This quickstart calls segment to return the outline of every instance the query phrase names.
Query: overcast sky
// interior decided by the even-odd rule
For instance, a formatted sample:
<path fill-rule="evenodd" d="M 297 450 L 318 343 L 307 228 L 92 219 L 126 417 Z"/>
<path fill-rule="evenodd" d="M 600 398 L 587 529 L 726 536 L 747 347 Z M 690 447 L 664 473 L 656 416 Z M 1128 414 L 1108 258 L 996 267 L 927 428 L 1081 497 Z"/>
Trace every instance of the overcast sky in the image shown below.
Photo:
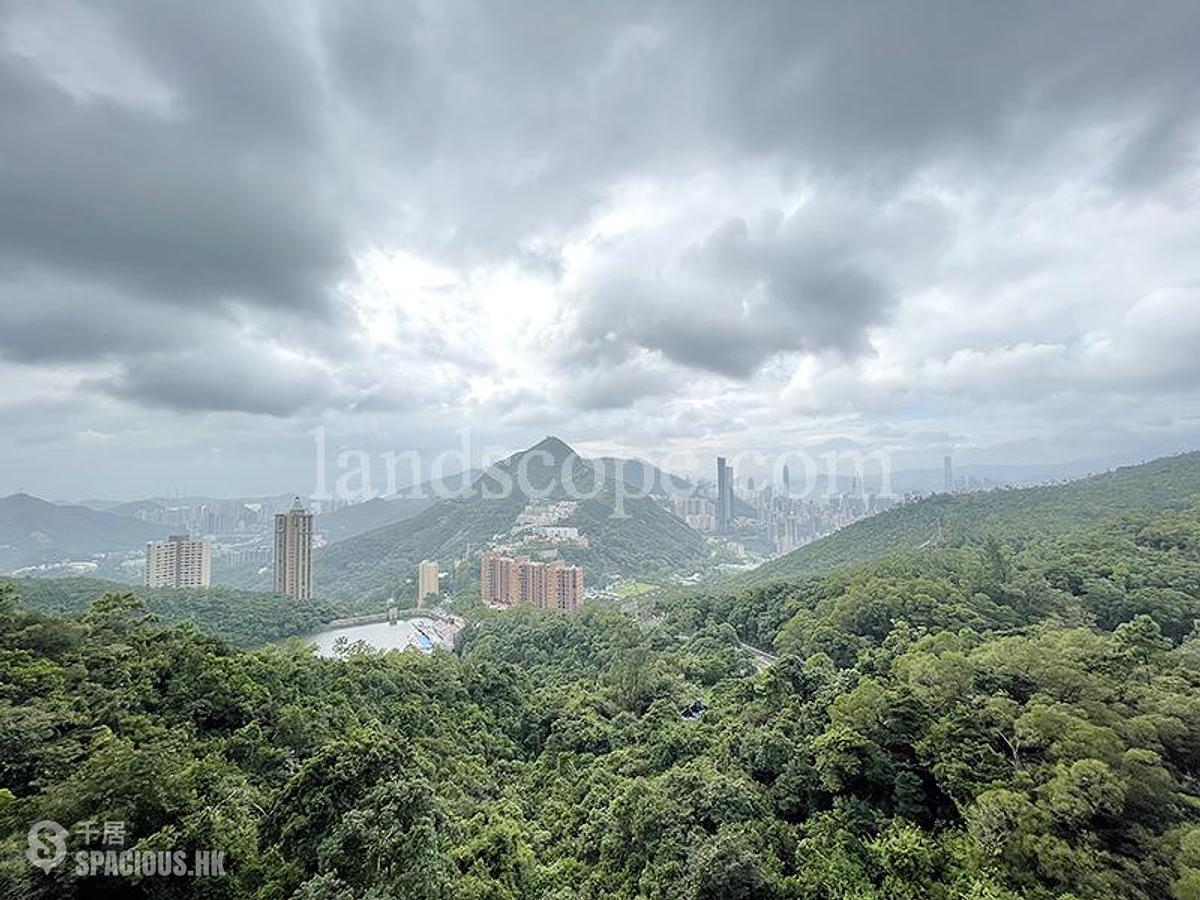
<path fill-rule="evenodd" d="M 587 453 L 734 452 L 846 446 L 887 449 L 905 466 L 958 460 L 1035 462 L 1117 455 L 1139 458 L 1200 444 L 1200 3 L 591 3 L 206 0 L 202 3 L 0 1 L 0 494 L 21 489 L 55 498 L 128 497 L 179 490 L 224 495 L 309 489 L 313 479 L 312 427 L 326 425 L 332 446 L 431 450 L 454 444 L 467 426 L 481 445 L 523 446 L 553 432 Z"/>

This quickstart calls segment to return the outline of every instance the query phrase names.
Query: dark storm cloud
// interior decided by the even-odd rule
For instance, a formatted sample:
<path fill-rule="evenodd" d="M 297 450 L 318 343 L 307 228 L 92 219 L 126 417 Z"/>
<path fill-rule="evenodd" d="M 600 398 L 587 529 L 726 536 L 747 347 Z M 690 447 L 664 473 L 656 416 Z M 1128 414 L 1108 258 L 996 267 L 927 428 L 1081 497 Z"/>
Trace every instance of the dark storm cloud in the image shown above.
<path fill-rule="evenodd" d="M 105 393 L 149 406 L 194 412 L 247 412 L 279 417 L 319 408 L 333 402 L 337 388 L 332 378 L 320 368 L 303 361 L 255 356 L 250 353 L 212 353 L 209 347 L 204 352 L 192 350 L 174 354 L 156 353 L 137 358 L 117 375 L 95 381 L 93 386 Z"/>
<path fill-rule="evenodd" d="M 718 124 L 745 152 L 790 154 L 797 163 L 834 171 L 856 170 L 872 180 L 903 174 L 952 154 L 969 153 L 973 161 L 1002 160 L 1006 150 L 1020 151 L 1025 164 L 1045 152 L 1076 125 L 1118 122 L 1150 142 L 1169 138 L 1160 125 L 1183 118 L 1194 126 L 1200 102 L 1195 86 L 1195 49 L 1200 33 L 1200 9 L 1184 1 L 1138 9 L 1122 2 L 1025 3 L 805 4 L 778 2 L 733 9 L 721 3 L 692 5 L 677 41 L 709 56 L 705 88 Z"/>
<path fill-rule="evenodd" d="M 188 329 L 178 329 L 178 317 L 144 302 L 130 302 L 118 292 L 59 278 L 9 276 L 9 280 L 0 284 L 0 358 L 31 364 L 97 360 L 116 354 L 134 354 L 176 345 L 187 339 Z"/>
<path fill-rule="evenodd" d="M 892 274 L 942 246 L 949 226 L 945 215 L 936 205 L 909 203 L 874 210 L 853 204 L 810 203 L 789 216 L 767 212 L 752 228 L 744 219 L 731 219 L 672 259 L 645 258 L 638 235 L 630 239 L 632 258 L 622 259 L 584 293 L 576 334 L 586 352 L 598 360 L 620 358 L 628 344 L 654 350 L 683 365 L 738 378 L 748 377 L 772 354 L 789 351 L 856 353 L 862 349 L 868 329 L 885 321 L 897 296 L 888 280 Z"/>
<path fill-rule="evenodd" d="M 229 302 L 318 312 L 329 305 L 328 286 L 349 261 L 338 210 L 322 180 L 320 152 L 323 121 L 314 68 L 296 44 L 296 35 L 252 4 L 218 2 L 199 4 L 113 3 L 95 8 L 104 26 L 145 67 L 145 76 L 172 98 L 169 109 L 149 108 L 102 96 L 82 99 L 52 79 L 38 61 L 15 51 L 0 55 L 0 97 L 5 121 L 0 144 L 0 265 L 42 264 L 84 280 L 93 279 L 146 295 L 153 304 L 215 305 Z M 79 36 L 61 33 L 65 53 Z M 16 13 L 37 7 L 16 5 Z"/>
<path fill-rule="evenodd" d="M 988 176 L 1034 177 L 1049 164 L 1060 178 L 1061 151 L 1080 130 L 1114 128 L 1133 156 L 1176 167 L 1190 164 L 1177 150 L 1195 133 L 1200 97 L 1194 87 L 1194 51 L 1200 36 L 1200 11 L 1186 3 L 1156 5 L 1152 13 L 1108 3 L 994 5 L 946 3 L 912 5 L 760 3 L 736 8 L 724 3 L 591 5 L 464 3 L 420 6 L 360 2 L 328 6 L 321 15 L 323 37 L 340 102 L 369 118 L 369 136 L 404 168 L 386 177 L 391 190 L 417 199 L 422 211 L 404 230 L 406 238 L 449 257 L 469 260 L 519 252 L 524 241 L 569 229 L 595 209 L 613 183 L 630 176 L 655 177 L 697 169 L 720 170 L 753 159 L 808 178 L 848 178 L 886 194 L 931 166 L 968 165 Z"/>
<path fill-rule="evenodd" d="M 53 272 L 55 296 L 27 293 L 28 308 L 3 312 L 0 354 L 31 364 L 125 354 L 123 373 L 96 387 L 139 403 L 184 410 L 228 409 L 281 415 L 341 396 L 325 373 L 358 353 L 337 287 L 352 274 L 355 254 L 368 246 L 400 246 L 463 268 L 511 263 L 555 279 L 565 271 L 563 249 L 620 184 L 705 173 L 719 180 L 751 165 L 774 173 L 782 194 L 801 184 L 810 196 L 794 213 L 766 213 L 750 201 L 697 228 L 620 237 L 573 294 L 567 342 L 557 351 L 563 377 L 582 363 L 579 402 L 590 409 L 630 403 L 676 382 L 630 363 L 645 351 L 684 367 L 745 379 L 778 353 L 862 353 L 871 330 L 889 322 L 910 268 L 944 245 L 955 224 L 934 202 L 913 207 L 896 199 L 905 186 L 945 171 L 971 171 L 989 190 L 1009 179 L 1049 190 L 1090 163 L 1073 142 L 1092 133 L 1111 135 L 1108 189 L 1118 194 L 1159 188 L 1195 165 L 1200 7 L 1193 3 L 916 4 L 680 3 L 323 3 L 175 3 L 103 2 L 90 11 L 170 99 L 162 108 L 71 94 L 39 59 L 0 42 L 0 276 L 19 283 L 31 269 Z M 251 310 L 258 332 L 278 334 L 325 365 L 268 368 L 162 357 L 162 341 L 208 330 L 202 346 L 216 355 L 239 331 L 231 307 Z M 0 21 L 50 13 L 31 2 L 0 10 Z M 54 37 L 69 58 L 84 37 L 61 28 Z M 162 310 L 187 310 L 173 333 Z"/>

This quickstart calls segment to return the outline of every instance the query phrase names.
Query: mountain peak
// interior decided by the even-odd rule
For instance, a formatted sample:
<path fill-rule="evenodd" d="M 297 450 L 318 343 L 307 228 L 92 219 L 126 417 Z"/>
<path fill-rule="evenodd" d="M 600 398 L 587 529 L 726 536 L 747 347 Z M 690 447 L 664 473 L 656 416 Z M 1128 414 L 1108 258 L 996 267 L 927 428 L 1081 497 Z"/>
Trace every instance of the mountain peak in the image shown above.
<path fill-rule="evenodd" d="M 547 436 L 537 444 L 525 451 L 525 453 L 541 452 L 549 454 L 557 463 L 571 456 L 577 455 L 571 447 L 560 439 L 554 436 Z"/>
<path fill-rule="evenodd" d="M 5 497 L 0 498 L 0 502 L 17 504 L 53 506 L 51 502 L 24 492 L 17 492 Z"/>

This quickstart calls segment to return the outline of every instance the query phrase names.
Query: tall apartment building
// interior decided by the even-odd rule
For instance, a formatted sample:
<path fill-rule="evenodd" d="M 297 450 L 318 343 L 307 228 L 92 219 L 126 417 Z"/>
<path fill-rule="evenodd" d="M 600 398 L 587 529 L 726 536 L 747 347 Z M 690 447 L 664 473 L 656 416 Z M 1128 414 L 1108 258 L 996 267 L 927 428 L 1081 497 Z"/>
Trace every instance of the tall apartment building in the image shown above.
<path fill-rule="evenodd" d="M 951 456 L 947 455 L 943 459 L 944 491 L 950 493 L 954 491 L 954 486 L 953 465 Z"/>
<path fill-rule="evenodd" d="M 166 541 L 146 543 L 144 585 L 155 588 L 165 587 L 206 588 L 211 585 L 211 548 L 209 542 L 199 539 L 193 539 L 188 535 L 170 535 Z"/>
<path fill-rule="evenodd" d="M 486 552 L 481 559 L 481 598 L 484 602 L 510 605 L 527 601 L 543 609 L 574 610 L 583 603 L 583 570 L 577 566 L 570 566 L 559 560 L 542 563 L 533 562 L 526 556 L 508 557 Z"/>
<path fill-rule="evenodd" d="M 423 607 L 425 599 L 431 595 L 439 592 L 439 569 L 437 561 L 425 560 L 418 565 L 418 575 L 417 608 Z"/>
<path fill-rule="evenodd" d="M 274 571 L 274 591 L 299 600 L 311 599 L 313 590 L 312 567 L 312 555 L 313 515 L 305 510 L 298 496 L 288 512 L 275 514 Z"/>

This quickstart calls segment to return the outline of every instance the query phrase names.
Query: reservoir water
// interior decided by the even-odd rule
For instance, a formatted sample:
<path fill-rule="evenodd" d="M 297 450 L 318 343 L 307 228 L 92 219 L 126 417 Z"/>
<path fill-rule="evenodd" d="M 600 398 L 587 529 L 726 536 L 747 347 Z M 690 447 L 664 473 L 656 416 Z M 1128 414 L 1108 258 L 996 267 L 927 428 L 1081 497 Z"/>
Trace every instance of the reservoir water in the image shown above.
<path fill-rule="evenodd" d="M 412 646 L 429 653 L 436 645 L 450 650 L 453 643 L 453 625 L 429 618 L 400 619 L 396 624 L 390 624 L 386 621 L 344 626 L 323 631 L 307 636 L 304 640 L 308 643 L 316 644 L 318 656 L 335 657 L 334 644 L 340 638 L 346 638 L 349 643 L 364 641 L 376 650 L 402 650 Z"/>

